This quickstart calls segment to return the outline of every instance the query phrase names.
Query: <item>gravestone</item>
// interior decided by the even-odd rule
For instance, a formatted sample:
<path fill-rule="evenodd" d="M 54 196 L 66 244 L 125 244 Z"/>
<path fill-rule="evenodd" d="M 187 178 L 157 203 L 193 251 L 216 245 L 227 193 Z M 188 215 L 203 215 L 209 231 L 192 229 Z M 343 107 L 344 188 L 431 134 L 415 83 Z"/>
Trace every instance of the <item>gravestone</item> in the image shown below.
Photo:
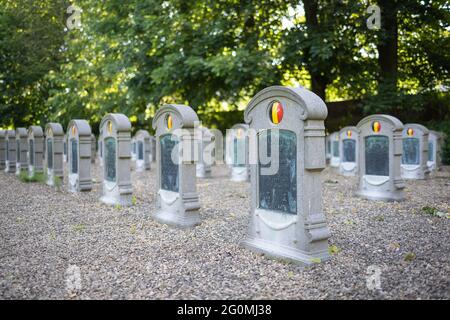
<path fill-rule="evenodd" d="M 67 162 L 67 158 L 68 142 L 67 135 L 64 135 L 63 142 L 63 162 L 65 163 Z"/>
<path fill-rule="evenodd" d="M 5 169 L 6 161 L 6 131 L 4 130 L 0 130 L 0 170 L 4 170 Z"/>
<path fill-rule="evenodd" d="M 91 134 L 91 164 L 95 164 L 96 157 L 97 157 L 96 153 L 96 149 L 97 143 L 96 138 L 94 134 Z"/>
<path fill-rule="evenodd" d="M 16 134 L 15 130 L 6 130 L 5 145 L 6 143 L 5 149 L 6 147 L 6 155 L 5 168 L 4 172 L 7 173 L 15 173 L 16 169 L 16 140 L 15 136 Z"/>
<path fill-rule="evenodd" d="M 136 147 L 136 171 L 141 172 L 145 170 L 151 170 L 151 140 L 150 134 L 145 130 L 138 130 L 134 138 L 135 143 Z"/>
<path fill-rule="evenodd" d="M 201 223 L 198 211 L 200 207 L 196 186 L 196 158 L 195 149 L 198 149 L 198 137 L 194 133 L 194 127 L 199 121 L 196 113 L 191 107 L 182 105 L 164 105 L 157 111 L 152 123 L 153 128 L 155 129 L 156 147 L 157 183 L 158 187 L 157 200 L 157 211 L 153 218 L 161 222 L 183 228 L 192 227 Z"/>
<path fill-rule="evenodd" d="M 229 134 L 231 143 L 230 150 L 232 153 L 231 157 L 232 161 L 231 170 L 231 180 L 236 182 L 249 181 L 248 151 L 248 138 L 247 133 L 249 126 L 245 124 L 236 124 L 230 129 L 232 130 L 227 130 L 227 134 Z"/>
<path fill-rule="evenodd" d="M 103 195 L 100 200 L 106 204 L 115 205 L 128 206 L 132 205 L 131 163 L 131 124 L 128 118 L 122 114 L 108 114 L 102 120 L 100 126 L 103 151 L 103 166 L 104 170 L 103 179 Z"/>
<path fill-rule="evenodd" d="M 403 179 L 426 179 L 429 173 L 427 164 L 428 158 L 428 142 L 429 132 L 427 128 L 419 124 L 405 124 L 402 135 L 403 139 L 403 151 L 401 169 L 401 174 Z"/>
<path fill-rule="evenodd" d="M 151 162 L 156 162 L 156 140 L 154 136 L 150 136 L 151 150 L 150 156 L 151 158 Z"/>
<path fill-rule="evenodd" d="M 211 178 L 212 174 L 211 166 L 213 162 L 213 154 L 212 152 L 214 148 L 214 137 L 211 133 L 209 129 L 205 127 L 198 127 L 197 130 L 200 136 L 199 139 L 199 157 L 198 162 L 196 166 L 196 174 L 197 178 Z"/>
<path fill-rule="evenodd" d="M 340 159 L 339 136 L 339 132 L 335 132 L 331 134 L 330 134 L 329 138 L 331 150 L 330 157 L 330 166 L 333 168 L 339 168 L 340 166 Z"/>
<path fill-rule="evenodd" d="M 39 126 L 30 126 L 28 129 L 28 174 L 30 178 L 37 174 L 43 174 L 44 144 L 44 134 L 42 128 Z"/>
<path fill-rule="evenodd" d="M 386 115 L 371 115 L 361 120 L 357 125 L 359 136 L 359 185 L 357 195 L 363 198 L 371 200 L 398 201 L 403 200 L 404 196 L 404 182 L 401 176 L 400 166 L 402 153 L 402 135 L 403 125 L 400 120 L 392 116 Z"/>
<path fill-rule="evenodd" d="M 28 149 L 27 136 L 28 138 L 27 129 L 25 128 L 17 128 L 16 131 L 16 175 L 20 175 L 21 172 L 24 172 L 28 170 L 28 158 L 27 160 L 28 153 Z"/>
<path fill-rule="evenodd" d="M 436 131 L 430 130 L 429 133 L 429 137 L 428 158 L 427 165 L 430 171 L 432 171 L 439 170 L 442 164 L 442 146 L 444 138 L 443 134 L 441 133 Z"/>
<path fill-rule="evenodd" d="M 223 135 L 221 131 L 217 129 L 211 129 L 210 131 L 213 135 L 214 142 L 213 157 L 213 165 L 219 164 L 223 164 L 224 158 L 224 146 Z"/>
<path fill-rule="evenodd" d="M 353 126 L 342 128 L 339 133 L 340 151 L 340 173 L 346 176 L 354 176 L 358 174 L 358 157 L 359 153 L 358 137 L 357 128 Z"/>
<path fill-rule="evenodd" d="M 74 192 L 91 191 L 92 189 L 91 164 L 92 146 L 92 139 L 91 128 L 89 124 L 86 120 L 70 120 L 67 130 L 68 162 L 68 190 Z"/>
<path fill-rule="evenodd" d="M 249 156 L 251 167 L 251 204 L 250 223 L 247 235 L 242 244 L 249 249 L 272 256 L 293 261 L 304 265 L 308 265 L 329 259 L 328 240 L 330 234 L 322 207 L 322 190 L 321 173 L 325 166 L 325 134 L 324 121 L 327 116 L 327 106 L 316 94 L 302 87 L 294 88 L 274 86 L 264 89 L 252 98 L 244 113 L 245 121 L 249 126 Z"/>
<path fill-rule="evenodd" d="M 331 144 L 330 135 L 328 134 L 326 134 L 325 141 L 325 148 L 326 160 L 327 164 L 328 164 L 331 158 Z"/>
<path fill-rule="evenodd" d="M 59 186 L 59 181 L 63 179 L 63 157 L 64 141 L 65 137 L 64 132 L 62 126 L 58 123 L 48 123 L 45 128 L 46 135 L 45 140 L 46 150 L 45 155 L 46 165 L 47 185 L 52 186 Z"/>
<path fill-rule="evenodd" d="M 102 135 L 102 130 L 100 127 L 100 130 L 99 137 L 97 142 L 98 146 L 98 152 L 99 162 L 100 166 L 103 166 L 103 146 Z"/>
<path fill-rule="evenodd" d="M 132 138 L 131 141 L 131 157 L 132 161 L 136 161 L 137 149 L 137 144 L 135 138 Z"/>

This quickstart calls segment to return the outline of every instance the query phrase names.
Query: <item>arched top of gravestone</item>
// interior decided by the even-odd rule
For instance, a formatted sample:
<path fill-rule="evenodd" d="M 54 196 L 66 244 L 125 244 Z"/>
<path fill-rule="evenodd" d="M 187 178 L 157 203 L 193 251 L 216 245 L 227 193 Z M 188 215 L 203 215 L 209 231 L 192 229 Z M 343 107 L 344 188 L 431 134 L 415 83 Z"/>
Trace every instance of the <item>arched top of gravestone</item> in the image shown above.
<path fill-rule="evenodd" d="M 108 122 L 108 121 L 112 121 L 117 132 L 121 132 L 125 131 L 126 132 L 131 130 L 131 123 L 128 117 L 123 114 L 116 113 L 112 113 L 104 116 L 101 122 L 100 127 L 101 128 L 103 128 L 104 124 Z"/>
<path fill-rule="evenodd" d="M 55 136 L 59 136 L 63 137 L 64 135 L 64 131 L 60 123 L 47 123 L 45 127 L 45 131 L 46 133 L 51 132 L 52 135 Z"/>
<path fill-rule="evenodd" d="M 249 125 L 247 124 L 239 123 L 234 125 L 230 128 L 233 129 L 240 129 L 247 130 L 249 129 Z"/>
<path fill-rule="evenodd" d="M 347 126 L 343 128 L 339 131 L 340 136 L 341 135 L 347 133 L 349 131 L 358 132 L 358 130 L 356 126 Z"/>
<path fill-rule="evenodd" d="M 16 131 L 16 138 L 23 138 L 27 137 L 27 132 L 26 128 L 17 128 Z"/>
<path fill-rule="evenodd" d="M 85 120 L 79 119 L 74 119 L 69 122 L 68 129 L 68 133 L 69 133 L 72 127 L 76 127 L 78 136 L 81 137 L 81 136 L 90 137 L 92 136 L 90 124 Z M 74 135 L 73 132 L 72 135 Z"/>
<path fill-rule="evenodd" d="M 388 115 L 381 114 L 378 114 L 374 115 L 368 116 L 362 119 L 357 125 L 358 129 L 359 128 L 365 124 L 373 121 L 382 120 L 387 122 L 391 124 L 393 128 L 393 131 L 402 130 L 403 130 L 403 123 L 398 119 L 392 116 Z"/>
<path fill-rule="evenodd" d="M 167 113 L 173 112 L 179 119 L 179 128 L 193 128 L 196 122 L 200 122 L 196 113 L 190 106 L 173 104 L 165 105 L 158 109 L 153 119 L 152 124 L 153 129 L 156 129 L 157 123 L 159 118 Z"/>
<path fill-rule="evenodd" d="M 42 128 L 43 127 L 37 126 L 30 126 L 28 129 L 28 134 L 29 136 L 38 137 L 43 137 L 44 135 Z"/>
<path fill-rule="evenodd" d="M 407 134 L 407 130 L 410 128 L 414 129 L 415 130 L 419 130 L 423 133 L 421 134 L 429 134 L 429 130 L 424 126 L 420 124 L 410 123 L 404 125 L 404 134 Z"/>
<path fill-rule="evenodd" d="M 244 113 L 245 123 L 251 123 L 253 110 L 258 104 L 267 99 L 276 98 L 284 98 L 290 100 L 301 107 L 300 120 L 325 120 L 328 114 L 327 106 L 321 98 L 314 93 L 302 87 L 293 88 L 282 86 L 272 86 L 264 89 L 255 95 L 249 103 Z"/>
<path fill-rule="evenodd" d="M 11 138 L 15 138 L 16 134 L 15 130 L 6 130 L 6 137 Z"/>
<path fill-rule="evenodd" d="M 144 138 L 142 139 L 150 138 L 150 135 L 148 131 L 146 130 L 140 129 L 142 130 L 138 130 L 135 135 L 135 138 Z"/>

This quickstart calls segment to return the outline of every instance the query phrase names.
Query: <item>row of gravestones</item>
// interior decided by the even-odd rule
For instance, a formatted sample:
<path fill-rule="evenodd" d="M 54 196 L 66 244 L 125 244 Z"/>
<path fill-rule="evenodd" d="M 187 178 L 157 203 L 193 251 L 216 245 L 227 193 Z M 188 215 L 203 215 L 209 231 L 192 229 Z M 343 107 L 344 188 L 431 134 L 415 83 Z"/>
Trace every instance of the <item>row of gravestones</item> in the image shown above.
<path fill-rule="evenodd" d="M 227 137 L 227 157 L 236 177 L 246 180 L 250 171 L 251 191 L 251 208 L 249 228 L 243 244 L 250 249 L 308 265 L 329 259 L 328 240 L 330 236 L 322 206 L 322 184 L 321 173 L 326 166 L 325 153 L 325 130 L 324 121 L 327 116 L 327 106 L 317 95 L 303 88 L 293 88 L 274 86 L 262 90 L 249 103 L 244 114 L 246 125 L 236 125 L 235 136 Z M 192 227 L 201 224 L 199 213 L 200 205 L 196 185 L 198 168 L 195 147 L 214 140 L 210 134 L 195 134 L 198 117 L 192 107 L 180 105 L 165 105 L 158 109 L 152 123 L 155 134 L 155 146 L 157 183 L 156 212 L 152 215 L 158 221 L 180 227 Z M 364 119 L 357 125 L 362 143 L 359 151 L 361 176 L 358 195 L 370 199 L 399 200 L 403 198 L 402 190 L 404 186 L 400 173 L 400 162 L 402 154 L 401 134 L 403 129 L 401 122 L 391 116 L 375 115 Z M 132 191 L 130 162 L 132 157 L 131 126 L 129 119 L 123 114 L 108 114 L 101 120 L 99 144 L 101 162 L 104 171 L 102 201 L 109 204 L 132 205 Z M 85 120 L 73 120 L 68 127 L 68 150 L 69 174 L 75 174 L 83 166 L 90 167 L 90 128 Z M 46 127 L 46 153 L 48 174 L 62 175 L 63 131 L 60 125 L 49 123 Z M 86 159 L 85 164 L 73 163 L 76 151 L 77 159 Z M 78 176 L 78 185 L 88 185 L 85 181 Z M 42 154 L 42 144 L 33 148 Z"/>
<path fill-rule="evenodd" d="M 389 136 L 380 133 L 385 126 L 394 130 L 401 128 L 401 134 L 397 138 L 401 139 L 402 152 L 400 170 L 402 179 L 425 179 L 431 171 L 439 170 L 441 163 L 441 152 L 444 141 L 444 134 L 434 131 L 430 131 L 425 127 L 419 124 L 408 124 L 404 125 L 394 117 L 382 115 L 375 115 L 370 118 L 373 127 L 366 129 L 365 125 L 368 118 L 363 119 L 356 127 L 346 127 L 326 137 L 326 156 L 329 161 L 330 166 L 344 175 L 350 176 L 355 175 L 366 175 L 388 176 L 389 169 L 388 156 Z M 369 153 L 374 153 L 369 156 L 361 155 L 361 149 Z M 365 165 L 360 165 L 364 159 Z M 396 126 L 389 124 L 395 122 Z"/>

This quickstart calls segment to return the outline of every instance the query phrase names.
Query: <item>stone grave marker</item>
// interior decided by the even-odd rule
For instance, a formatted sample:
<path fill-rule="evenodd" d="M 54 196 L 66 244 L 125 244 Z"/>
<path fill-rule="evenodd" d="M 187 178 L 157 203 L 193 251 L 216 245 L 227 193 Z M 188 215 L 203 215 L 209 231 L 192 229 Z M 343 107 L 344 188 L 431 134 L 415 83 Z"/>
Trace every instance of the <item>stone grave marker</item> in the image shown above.
<path fill-rule="evenodd" d="M 331 145 L 330 162 L 330 167 L 338 169 L 340 166 L 340 159 L 339 136 L 339 132 L 335 132 L 329 135 L 329 137 Z"/>
<path fill-rule="evenodd" d="M 197 178 L 211 178 L 212 174 L 211 168 L 213 161 L 214 137 L 208 128 L 204 127 L 198 127 L 197 130 L 200 134 L 199 141 L 199 157 L 198 162 L 196 166 L 196 174 Z"/>
<path fill-rule="evenodd" d="M 68 142 L 67 140 L 68 151 L 67 155 L 68 159 L 68 190 L 73 192 L 92 191 L 91 163 L 91 157 L 92 151 L 91 147 L 92 143 L 92 139 L 91 128 L 89 124 L 86 120 L 76 119 L 69 122 L 67 134 Z"/>
<path fill-rule="evenodd" d="M 151 170 L 151 138 L 149 132 L 146 130 L 138 130 L 134 138 L 135 143 L 136 147 L 136 171 L 141 172 L 145 170 Z"/>
<path fill-rule="evenodd" d="M 44 166 L 43 160 L 44 158 L 44 132 L 40 126 L 30 126 L 27 133 L 28 135 L 28 175 L 30 178 L 37 174 L 41 174 L 45 171 L 43 170 Z"/>
<path fill-rule="evenodd" d="M 4 170 L 5 169 L 6 157 L 6 131 L 4 130 L 0 130 L 0 170 Z"/>
<path fill-rule="evenodd" d="M 428 149 L 429 145 L 428 142 L 429 132 L 427 128 L 419 124 L 405 124 L 402 135 L 403 139 L 403 151 L 401 169 L 401 174 L 403 179 L 426 179 L 429 173 L 427 164 L 428 158 Z"/>
<path fill-rule="evenodd" d="M 157 203 L 157 211 L 154 216 L 155 219 L 161 222 L 183 228 L 193 227 L 201 223 L 198 211 L 200 207 L 196 186 L 196 152 L 198 148 L 198 137 L 194 133 L 194 128 L 199 121 L 196 113 L 191 107 L 182 105 L 164 105 L 157 112 L 153 120 L 152 125 L 155 130 L 156 146 L 157 186 L 158 184 Z"/>
<path fill-rule="evenodd" d="M 27 129 L 25 128 L 17 128 L 16 131 L 16 175 L 20 175 L 21 172 L 26 172 L 28 169 L 28 149 L 27 136 L 28 138 Z"/>
<path fill-rule="evenodd" d="M 245 124 L 235 124 L 228 132 L 231 136 L 230 140 L 231 142 L 230 151 L 232 152 L 231 179 L 233 181 L 240 182 L 245 181 L 249 181 L 249 172 L 250 174 L 248 163 L 248 139 L 247 132 L 249 127 Z"/>
<path fill-rule="evenodd" d="M 45 128 L 46 135 L 45 140 L 46 147 L 45 158 L 46 167 L 45 172 L 47 176 L 47 185 L 59 187 L 60 183 L 63 178 L 63 160 L 64 138 L 65 140 L 64 132 L 62 126 L 58 123 L 48 123 Z"/>
<path fill-rule="evenodd" d="M 6 152 L 5 170 L 3 171 L 6 173 L 15 173 L 16 171 L 16 131 L 14 130 L 6 130 L 5 144 Z"/>
<path fill-rule="evenodd" d="M 358 174 L 358 157 L 359 147 L 357 127 L 352 126 L 341 129 L 339 134 L 340 136 L 339 140 L 340 142 L 340 173 L 347 176 L 354 176 Z"/>
<path fill-rule="evenodd" d="M 100 200 L 106 204 L 115 205 L 128 206 L 132 205 L 131 162 L 131 124 L 128 118 L 122 114 L 107 114 L 102 120 L 100 125 L 101 131 L 101 136 L 103 151 L 102 157 L 103 161 L 103 194 Z"/>
<path fill-rule="evenodd" d="M 330 234 L 322 207 L 322 191 L 321 172 L 325 167 L 325 134 L 324 121 L 327 116 L 327 106 L 315 93 L 301 87 L 295 88 L 273 86 L 260 91 L 250 102 L 244 113 L 245 121 L 249 126 L 249 156 L 251 167 L 251 204 L 250 223 L 247 235 L 241 244 L 252 250 L 305 265 L 309 265 L 329 259 L 328 240 Z"/>
<path fill-rule="evenodd" d="M 403 200 L 404 196 L 404 182 L 401 176 L 400 166 L 402 154 L 402 135 L 403 125 L 400 120 L 392 116 L 386 115 L 372 115 L 362 119 L 357 125 L 359 136 L 359 185 L 357 195 L 363 198 L 371 200 L 398 201 Z"/>
<path fill-rule="evenodd" d="M 429 133 L 428 156 L 428 158 L 427 165 L 430 171 L 432 171 L 439 170 L 442 164 L 442 147 L 444 139 L 444 135 L 441 133 L 436 131 L 430 130 Z"/>

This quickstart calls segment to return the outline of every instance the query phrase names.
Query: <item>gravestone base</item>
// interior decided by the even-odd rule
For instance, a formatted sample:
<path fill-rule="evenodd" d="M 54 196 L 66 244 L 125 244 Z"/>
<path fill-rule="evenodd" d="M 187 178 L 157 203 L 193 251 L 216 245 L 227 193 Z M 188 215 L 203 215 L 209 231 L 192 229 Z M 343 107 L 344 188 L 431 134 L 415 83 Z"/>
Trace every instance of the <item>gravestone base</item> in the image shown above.
<path fill-rule="evenodd" d="M 247 167 L 231 167 L 231 181 L 238 182 L 244 182 L 249 181 L 249 176 Z"/>
<path fill-rule="evenodd" d="M 330 260 L 330 256 L 328 250 L 318 252 L 310 253 L 291 247 L 281 245 L 277 243 L 276 244 L 269 241 L 257 238 L 247 237 L 246 239 L 242 240 L 240 244 L 244 247 L 254 252 L 258 253 L 262 253 L 272 258 L 284 260 L 305 266 L 310 266 L 319 262 Z"/>
<path fill-rule="evenodd" d="M 429 172 L 425 172 L 421 169 L 420 165 L 402 165 L 401 168 L 401 175 L 403 179 L 412 180 L 423 180 L 427 178 Z"/>
<path fill-rule="evenodd" d="M 27 170 L 27 168 L 26 167 L 22 167 L 21 163 L 20 165 L 17 165 L 16 168 L 16 173 L 15 171 L 16 176 L 18 176 L 22 173 L 20 172 L 26 172 Z"/>
<path fill-rule="evenodd" d="M 152 217 L 157 221 L 162 223 L 180 228 L 191 228 L 201 224 L 200 216 L 198 211 L 200 207 L 198 200 L 198 196 L 195 195 L 191 196 L 186 196 L 180 199 L 180 194 L 174 192 L 163 190 L 158 191 L 158 201 L 160 205 L 159 209 Z"/>
<path fill-rule="evenodd" d="M 211 168 L 202 164 L 197 164 L 196 169 L 196 177 L 199 178 L 211 178 L 212 176 Z"/>
<path fill-rule="evenodd" d="M 342 162 L 340 166 L 340 174 L 346 176 L 356 176 L 358 173 L 358 169 L 356 165 L 356 163 L 352 162 L 353 163 L 347 162 Z"/>
<path fill-rule="evenodd" d="M 54 187 L 58 186 L 55 184 L 55 180 L 57 180 L 57 179 L 61 181 L 61 186 L 62 184 L 62 177 L 55 176 L 53 172 L 52 171 L 48 171 L 47 173 L 47 177 L 46 184 L 49 186 Z"/>
<path fill-rule="evenodd" d="M 356 196 L 369 200 L 379 201 L 378 200 L 390 202 L 391 201 L 403 201 L 404 199 L 404 195 L 403 191 L 398 190 L 396 191 L 385 191 L 365 190 L 360 190 L 356 192 Z"/>
<path fill-rule="evenodd" d="M 141 172 L 145 171 L 145 165 L 144 160 L 136 160 L 135 164 L 135 168 L 136 172 Z"/>
<path fill-rule="evenodd" d="M 118 205 L 125 207 L 132 206 L 132 194 L 122 195 L 116 195 L 107 193 L 100 198 L 100 201 L 106 204 L 115 206 Z"/>
<path fill-rule="evenodd" d="M 7 173 L 11 173 L 15 172 L 15 165 L 13 165 L 7 161 L 5 165 L 5 167 L 4 172 Z"/>

